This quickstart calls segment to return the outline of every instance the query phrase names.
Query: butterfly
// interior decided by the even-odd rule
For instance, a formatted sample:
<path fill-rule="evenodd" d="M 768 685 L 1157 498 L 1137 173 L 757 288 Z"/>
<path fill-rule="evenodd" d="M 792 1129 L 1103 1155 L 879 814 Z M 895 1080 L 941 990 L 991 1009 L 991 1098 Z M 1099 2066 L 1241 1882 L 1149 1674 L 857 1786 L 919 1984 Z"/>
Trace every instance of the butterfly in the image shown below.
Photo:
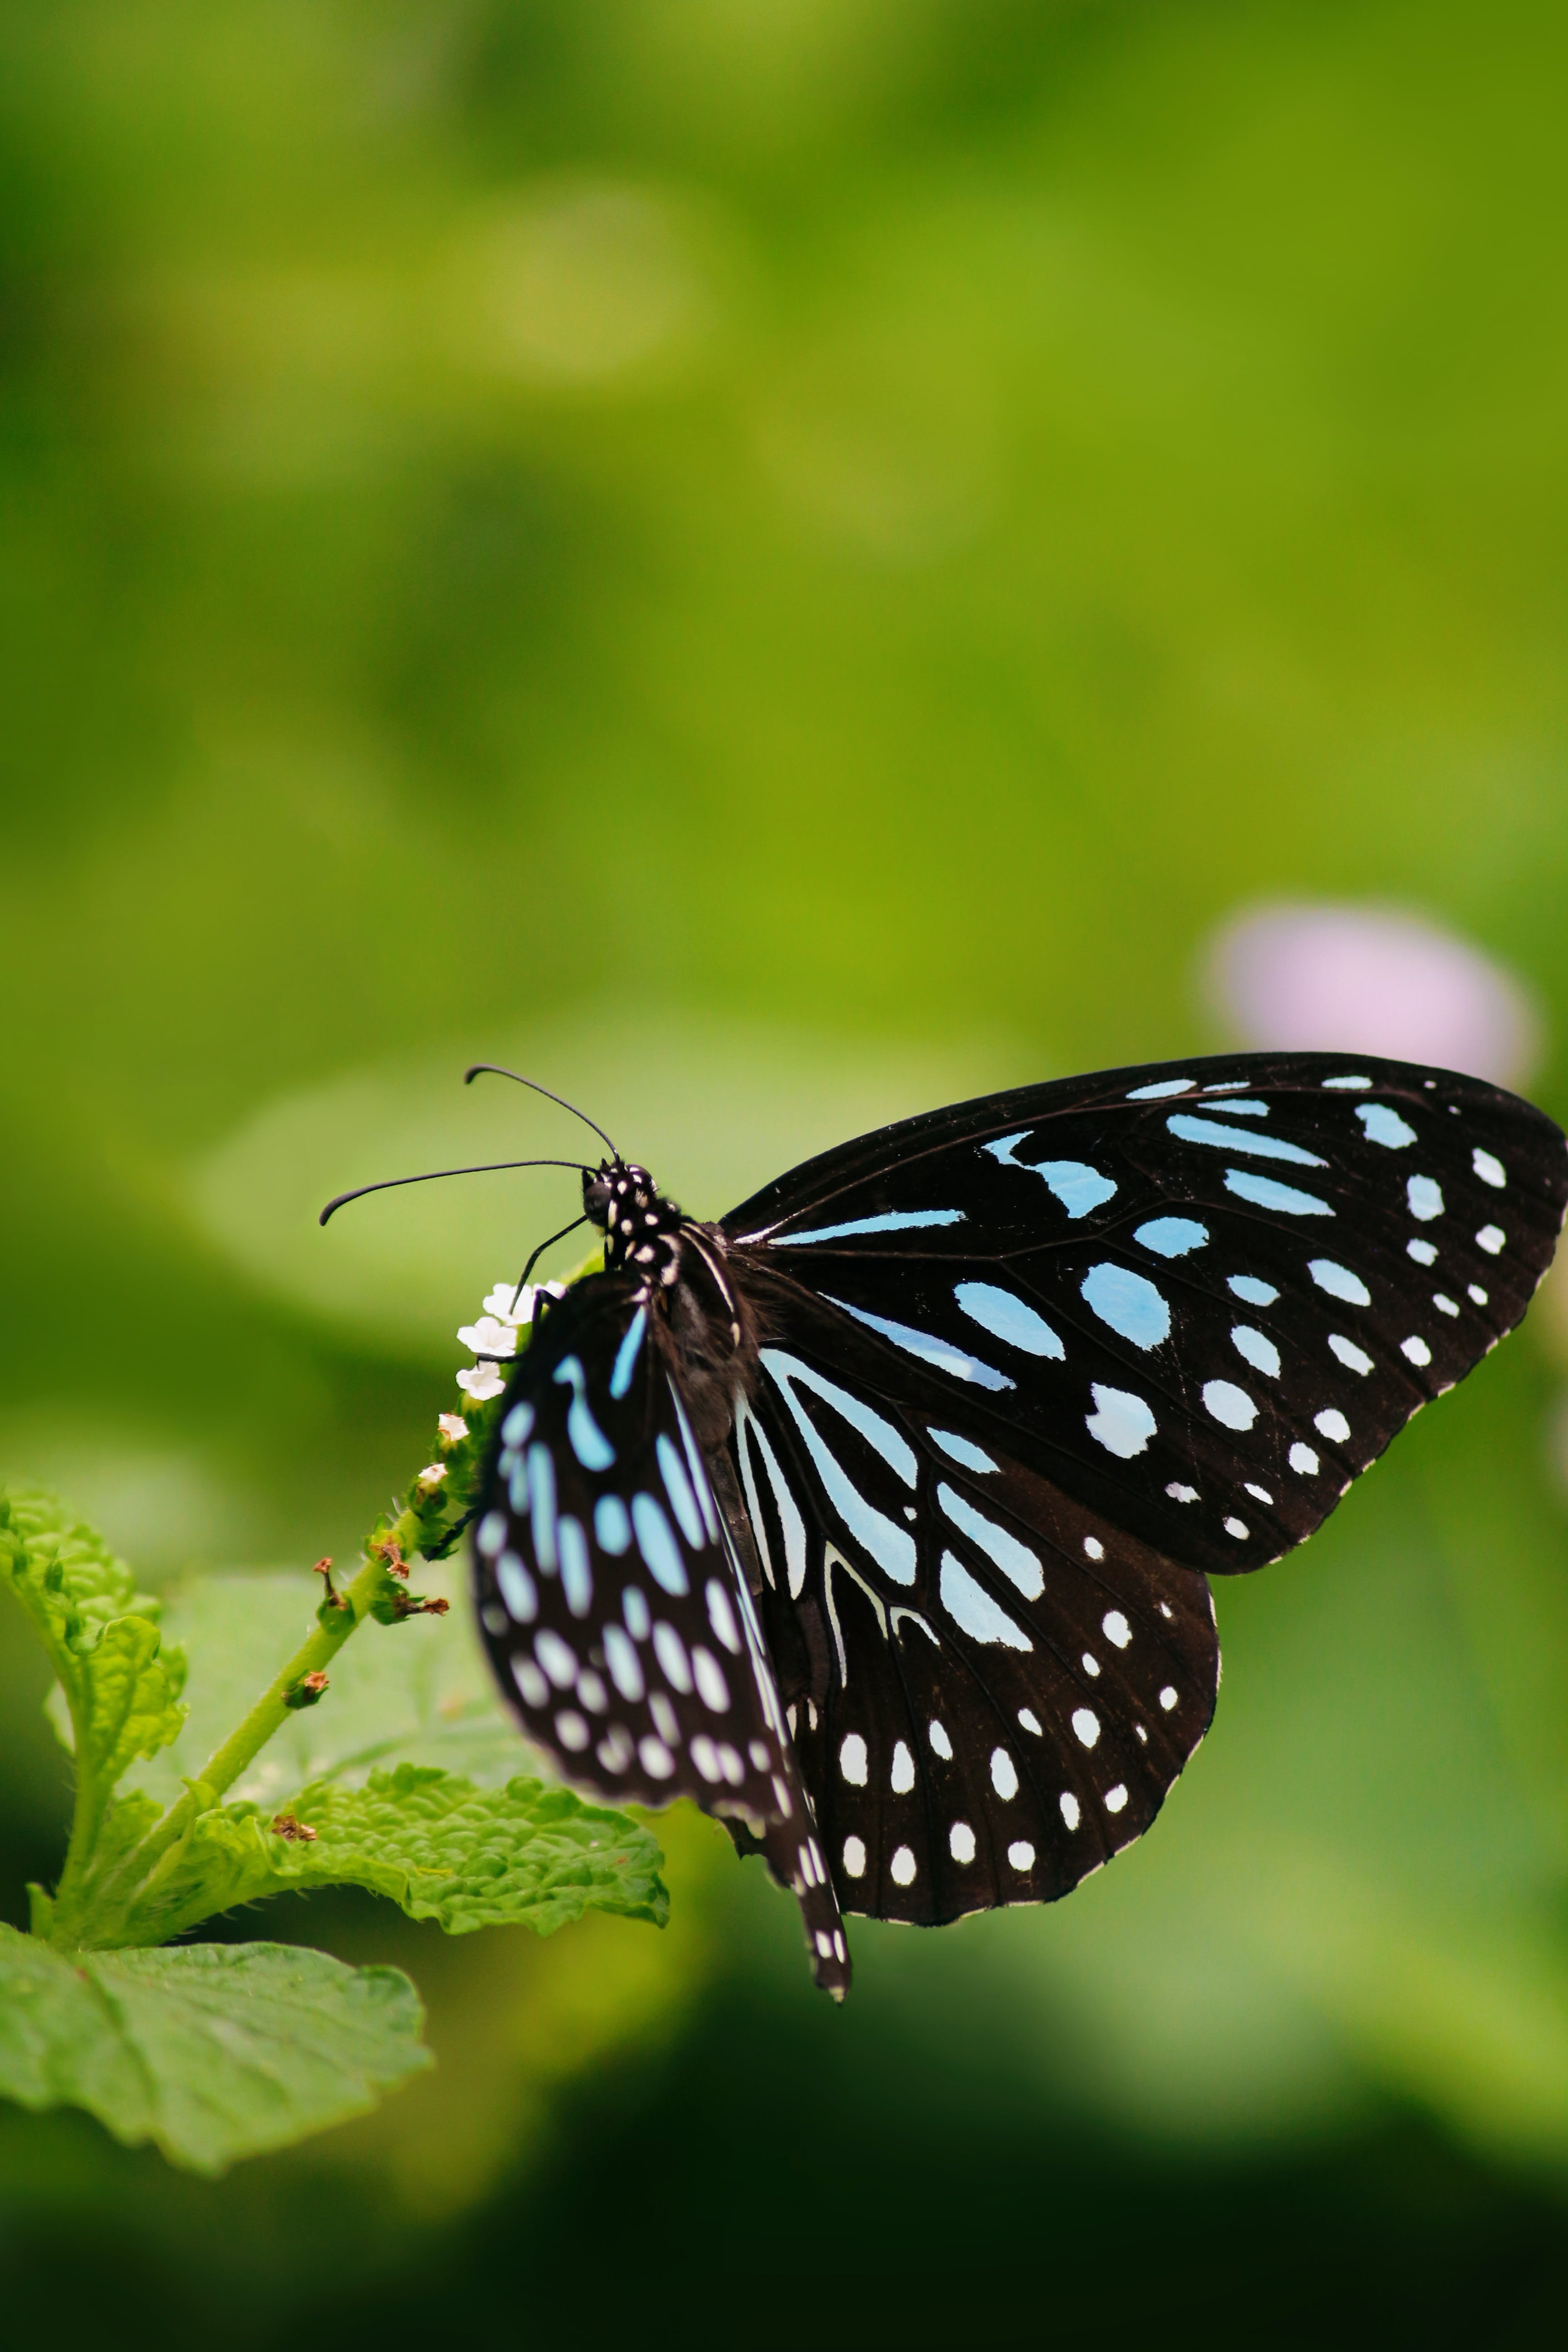
<path fill-rule="evenodd" d="M 604 1266 L 543 1305 L 502 1400 L 472 1537 L 477 1611 L 495 1678 L 527 1734 L 570 1780 L 615 1802 L 694 1800 L 797 1896 L 816 1982 L 841 1999 L 851 1979 L 844 1914 L 934 1925 L 987 1907 L 1058 1899 L 1143 1833 L 1212 1720 L 1220 1665 L 1210 1577 L 1261 1568 L 1308 1538 L 1415 1411 L 1455 1384 L 1518 1322 L 1552 1256 L 1568 1198 L 1564 1136 L 1531 1105 L 1477 1079 L 1376 1059 L 1250 1055 L 1102 1073 L 997 1094 L 905 1120 L 807 1160 L 713 1223 L 690 1219 L 618 1152 L 582 1172 L 584 1215 L 605 1234 Z"/>

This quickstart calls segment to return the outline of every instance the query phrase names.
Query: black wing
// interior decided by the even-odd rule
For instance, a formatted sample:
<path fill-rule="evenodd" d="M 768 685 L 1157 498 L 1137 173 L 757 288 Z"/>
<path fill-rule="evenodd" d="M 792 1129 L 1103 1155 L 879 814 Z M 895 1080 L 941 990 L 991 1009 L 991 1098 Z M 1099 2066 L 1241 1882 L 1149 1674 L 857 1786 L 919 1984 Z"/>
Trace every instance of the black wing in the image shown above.
<path fill-rule="evenodd" d="M 792 1297 L 827 1303 L 841 1348 L 879 1366 L 883 1386 L 921 1397 L 1172 1559 L 1220 1573 L 1261 1566 L 1305 1538 L 1418 1407 L 1455 1384 L 1520 1318 L 1553 1255 L 1568 1196 L 1568 1159 L 1562 1132 L 1527 1103 L 1479 1081 L 1398 1064 L 1319 1055 L 1217 1057 L 1024 1089 L 911 1120 L 825 1155 L 781 1179 L 722 1221 L 747 1282 L 788 1321 Z"/>
<path fill-rule="evenodd" d="M 1568 1187 L 1563 1136 L 1531 1107 L 1477 1081 L 1363 1058 L 1242 1056 L 1100 1076 L 958 1106 L 841 1148 L 784 1178 L 723 1221 L 736 1270 L 767 1334 L 756 1391 L 731 1443 L 766 1570 L 763 1617 L 843 1906 L 910 1920 L 1062 1893 L 1145 1827 L 1209 1720 L 1218 1671 L 1211 1605 L 1198 1570 L 1252 1569 L 1302 1540 L 1418 1406 L 1453 1384 L 1518 1320 L 1554 1251 Z"/>
<path fill-rule="evenodd" d="M 552 1756 L 563 1776 L 613 1801 L 661 1806 L 684 1794 L 708 1811 L 743 1824 L 800 1899 L 817 1981 L 841 1996 L 849 1980 L 847 1946 L 753 1607 L 667 1355 L 663 1319 L 636 1304 L 631 1276 L 606 1274 L 587 1277 L 543 1316 L 506 1391 L 474 1536 L 476 1605 L 492 1669 L 530 1739 Z"/>

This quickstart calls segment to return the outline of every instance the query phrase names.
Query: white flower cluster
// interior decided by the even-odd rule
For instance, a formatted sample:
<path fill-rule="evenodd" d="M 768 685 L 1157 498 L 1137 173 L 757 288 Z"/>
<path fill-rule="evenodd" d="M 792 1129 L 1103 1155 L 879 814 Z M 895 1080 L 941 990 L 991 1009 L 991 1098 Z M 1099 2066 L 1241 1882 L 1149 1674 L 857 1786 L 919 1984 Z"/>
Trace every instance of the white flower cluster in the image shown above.
<path fill-rule="evenodd" d="M 500 1362 L 488 1360 L 510 1358 L 517 1350 L 519 1328 L 531 1323 L 541 1294 L 558 1298 L 564 1296 L 564 1286 L 555 1282 L 519 1286 L 508 1280 L 495 1285 L 484 1299 L 481 1315 L 473 1324 L 458 1328 L 458 1338 L 481 1360 L 457 1374 L 457 1385 L 473 1402 L 482 1402 L 500 1394 L 506 1383 Z"/>

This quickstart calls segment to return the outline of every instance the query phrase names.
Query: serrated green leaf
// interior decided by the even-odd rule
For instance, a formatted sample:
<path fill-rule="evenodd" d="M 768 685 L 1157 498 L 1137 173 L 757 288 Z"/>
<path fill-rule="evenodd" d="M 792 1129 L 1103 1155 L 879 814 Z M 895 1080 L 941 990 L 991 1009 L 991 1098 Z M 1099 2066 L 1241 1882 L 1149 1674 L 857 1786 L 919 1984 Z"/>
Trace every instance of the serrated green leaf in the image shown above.
<path fill-rule="evenodd" d="M 144 1617 L 119 1617 L 106 1625 L 95 1648 L 83 1660 L 85 1710 L 83 1731 L 86 1750 L 103 1780 L 112 1785 L 135 1759 L 151 1758 L 178 1737 L 186 1714 L 179 1700 L 185 1675 L 185 1660 L 178 1648 L 163 1652 L 160 1627 Z"/>
<path fill-rule="evenodd" d="M 353 1884 L 394 1900 L 413 1917 L 436 1919 L 449 1933 L 518 1923 L 546 1935 L 592 1908 L 664 1925 L 669 1902 L 658 1874 L 662 1857 L 652 1833 L 622 1813 L 586 1803 L 568 1789 L 521 1777 L 491 1790 L 441 1770 L 405 1764 L 390 1773 L 374 1771 L 362 1789 L 321 1783 L 307 1787 L 278 1815 L 243 1804 L 214 1809 L 199 1817 L 121 1930 L 128 1940 L 159 1941 L 220 1910 L 282 1890 Z M 271 1824 L 285 1818 L 316 1834 L 285 1836 Z"/>
<path fill-rule="evenodd" d="M 319 1706 L 292 1715 L 237 1780 L 230 1795 L 271 1809 L 307 1782 L 332 1780 L 358 1787 L 375 1768 L 406 1760 L 447 1769 L 484 1786 L 501 1786 L 522 1769 L 537 1769 L 533 1755 L 500 1706 L 471 1622 L 460 1563 L 418 1569 L 418 1589 L 453 1601 L 449 1615 L 414 1619 L 397 1629 L 365 1628 L 330 1665 L 330 1688 Z M 312 1626 L 320 1583 L 300 1570 L 213 1574 L 195 1580 L 167 1598 L 163 1622 L 192 1661 L 188 1717 L 180 1737 L 154 1759 L 132 1766 L 127 1782 L 170 1804 L 251 1705 L 261 1684 Z M 64 1727 L 63 1709 L 55 1708 L 57 1727 Z"/>
<path fill-rule="evenodd" d="M 419 2040 L 424 2015 L 415 1988 L 400 1971 L 386 1968 L 353 1969 L 316 1951 L 276 1945 L 214 1946 L 64 1957 L 8 1927 L 0 1927 L 0 2094 L 35 2110 L 65 2104 L 87 2108 L 126 2145 L 153 2140 L 173 2163 L 212 2175 L 241 2158 L 290 2144 L 375 2105 L 381 2095 L 431 2063 Z"/>
<path fill-rule="evenodd" d="M 0 1572 L 34 1623 L 58 1679 L 52 1716 L 68 1748 L 82 1747 L 77 1764 L 104 1796 L 132 1760 L 150 1757 L 178 1736 L 186 1711 L 179 1701 L 186 1669 L 179 1645 L 165 1643 L 157 1622 L 161 1605 L 153 1596 L 138 1593 L 131 1570 L 109 1550 L 96 1532 L 43 1488 L 12 1484 L 0 1492 Z"/>
<path fill-rule="evenodd" d="M 138 1592 L 131 1569 L 110 1552 L 96 1531 L 46 1489 L 12 1481 L 0 1490 L 0 1573 L 31 1619 L 73 1706 L 83 1697 L 82 1660 L 95 1650 L 107 1626 L 118 1618 L 133 1617 L 156 1625 L 161 1606 L 154 1597 Z"/>

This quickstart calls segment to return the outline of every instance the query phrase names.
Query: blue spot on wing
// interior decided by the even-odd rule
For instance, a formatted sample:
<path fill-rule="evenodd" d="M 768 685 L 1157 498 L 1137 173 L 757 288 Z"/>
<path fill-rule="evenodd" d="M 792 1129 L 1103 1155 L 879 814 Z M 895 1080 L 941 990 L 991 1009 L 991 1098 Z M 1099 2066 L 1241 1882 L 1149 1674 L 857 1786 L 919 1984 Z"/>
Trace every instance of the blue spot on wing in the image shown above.
<path fill-rule="evenodd" d="M 915 1212 L 893 1212 L 802 1232 L 772 1235 L 772 1246 L 805 1245 L 849 1236 L 868 1235 L 910 1229 L 942 1227 L 964 1221 L 964 1212 L 958 1210 L 931 1210 Z"/>
<path fill-rule="evenodd" d="M 1019 1651 L 1029 1652 L 1034 1647 L 1027 1634 L 1014 1622 L 951 1552 L 942 1554 L 939 1588 L 942 1603 L 960 1628 L 979 1642 L 998 1643 Z"/>
<path fill-rule="evenodd" d="M 1066 1351 L 1060 1338 L 1040 1314 L 1010 1291 L 990 1283 L 966 1282 L 955 1286 L 954 1297 L 962 1310 L 993 1336 L 1029 1355 L 1064 1361 Z"/>
<path fill-rule="evenodd" d="M 1331 1206 L 1315 1196 L 1247 1171 L 1229 1168 L 1225 1174 L 1226 1188 L 1235 1195 L 1256 1205 L 1285 1214 L 1333 1215 Z"/>
<path fill-rule="evenodd" d="M 1038 1163 L 1023 1162 L 1013 1156 L 1016 1146 L 1033 1139 L 1027 1130 L 987 1144 L 983 1148 L 1001 1164 L 1038 1174 L 1072 1219 L 1079 1218 L 1112 1197 L 1118 1189 L 1116 1182 L 1089 1164 L 1075 1160 L 1050 1160 Z"/>
<path fill-rule="evenodd" d="M 623 1399 L 628 1391 L 647 1323 L 647 1308 L 639 1308 L 623 1338 L 616 1356 L 609 1384 L 609 1394 L 616 1401 Z"/>
<path fill-rule="evenodd" d="M 1404 1149 L 1417 1140 L 1415 1131 L 1392 1107 L 1383 1104 L 1357 1105 L 1354 1114 L 1362 1124 L 1369 1140 L 1392 1150 Z"/>
<path fill-rule="evenodd" d="M 1191 1219 L 1179 1217 L 1161 1217 L 1136 1228 L 1133 1238 L 1153 1254 L 1167 1259 L 1179 1257 L 1207 1244 L 1209 1238 L 1207 1227 Z"/>
<path fill-rule="evenodd" d="M 1328 1164 L 1322 1159 L 1279 1137 L 1243 1129 L 1233 1129 L 1216 1121 L 1175 1114 L 1166 1120 L 1167 1130 L 1179 1139 L 1319 1169 Z"/>
<path fill-rule="evenodd" d="M 645 1492 L 633 1496 L 631 1517 L 639 1552 L 655 1580 L 671 1596 L 679 1597 L 689 1590 L 689 1581 L 683 1559 L 666 1515 L 656 1498 Z"/>
<path fill-rule="evenodd" d="M 1024 1543 L 971 1506 L 963 1496 L 944 1482 L 938 1486 L 938 1499 L 951 1521 L 982 1549 L 1026 1600 L 1037 1599 L 1044 1591 L 1044 1575 L 1038 1559 Z"/>
<path fill-rule="evenodd" d="M 567 1438 L 579 1463 L 585 1469 L 601 1473 L 615 1464 L 615 1450 L 598 1426 L 585 1398 L 585 1375 L 580 1359 L 573 1355 L 563 1360 L 552 1376 L 556 1384 L 571 1384 L 574 1394 L 567 1416 Z"/>
<path fill-rule="evenodd" d="M 993 1458 L 966 1438 L 950 1432 L 931 1428 L 927 1433 L 933 1443 L 953 1461 L 961 1466 L 981 1474 L 995 1473 L 999 1466 Z"/>
<path fill-rule="evenodd" d="M 1155 1286 L 1143 1276 L 1111 1263 L 1102 1263 L 1091 1268 L 1080 1286 L 1083 1297 L 1102 1322 L 1141 1349 L 1149 1350 L 1169 1336 L 1171 1320 L 1168 1305 Z"/>
<path fill-rule="evenodd" d="M 829 1303 L 921 1360 L 948 1374 L 990 1391 L 1000 1391 L 1015 1388 L 1015 1381 L 943 1339 L 860 1308 L 824 1293 Z"/>

